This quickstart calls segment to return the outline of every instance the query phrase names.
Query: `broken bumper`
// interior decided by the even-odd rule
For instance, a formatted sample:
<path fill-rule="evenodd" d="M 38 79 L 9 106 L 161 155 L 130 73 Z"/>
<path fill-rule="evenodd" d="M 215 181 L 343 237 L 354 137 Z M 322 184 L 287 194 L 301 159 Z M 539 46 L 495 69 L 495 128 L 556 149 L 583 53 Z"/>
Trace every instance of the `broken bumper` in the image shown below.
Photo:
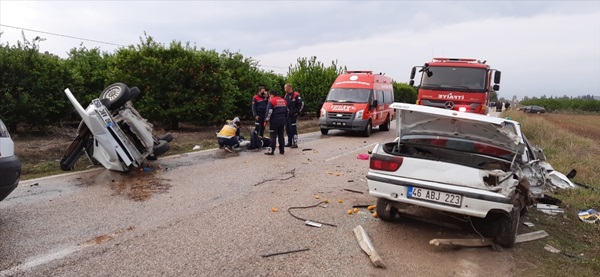
<path fill-rule="evenodd" d="M 371 172 L 369 172 L 367 176 L 370 195 L 379 198 L 384 198 L 396 202 L 425 207 L 437 210 L 470 216 L 485 218 L 490 211 L 503 211 L 507 213 L 513 209 L 510 199 L 498 193 L 476 189 L 420 180 L 392 176 Z M 460 204 L 456 206 L 409 197 L 409 188 L 411 187 L 447 193 L 461 196 Z"/>

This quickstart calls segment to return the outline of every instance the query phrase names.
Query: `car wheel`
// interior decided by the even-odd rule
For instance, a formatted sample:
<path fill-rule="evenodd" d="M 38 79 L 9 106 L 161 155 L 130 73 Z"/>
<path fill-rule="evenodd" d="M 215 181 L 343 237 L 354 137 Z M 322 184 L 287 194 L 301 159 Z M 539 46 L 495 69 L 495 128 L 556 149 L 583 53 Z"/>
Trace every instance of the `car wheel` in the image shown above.
<path fill-rule="evenodd" d="M 383 124 L 379 126 L 379 129 L 382 131 L 389 131 L 390 129 L 390 120 L 389 115 L 386 119 L 386 120 Z"/>
<path fill-rule="evenodd" d="M 369 120 L 366 127 L 365 126 L 365 130 L 363 132 L 363 136 L 368 137 L 371 135 L 372 131 L 372 124 L 370 120 Z"/>
<path fill-rule="evenodd" d="M 378 198 L 376 206 L 377 217 L 384 221 L 388 221 L 389 222 L 394 221 L 395 218 L 398 213 L 398 209 L 392 205 L 391 201 L 388 200 L 384 198 Z"/>
<path fill-rule="evenodd" d="M 154 146 L 152 156 L 157 157 L 163 154 L 169 150 L 170 148 L 170 147 L 167 141 L 163 140 L 160 140 L 159 144 Z"/>
<path fill-rule="evenodd" d="M 325 135 L 327 135 L 329 130 L 330 129 L 322 128 L 320 129 L 322 134 Z"/>
<path fill-rule="evenodd" d="M 164 135 L 159 138 L 159 140 L 163 140 L 169 142 L 171 142 L 173 140 L 173 136 L 172 133 L 168 133 Z"/>
<path fill-rule="evenodd" d="M 521 212 L 517 205 L 515 206 L 511 212 L 507 215 L 502 215 L 498 220 L 498 227 L 496 237 L 496 243 L 504 247 L 510 248 L 514 246 L 516 239 L 518 226 Z"/>
<path fill-rule="evenodd" d="M 109 110 L 115 110 L 119 108 L 125 104 L 131 97 L 129 90 L 126 84 L 120 83 L 115 83 L 104 89 L 104 91 L 100 95 L 99 99 L 106 99 L 110 105 L 107 107 Z"/>

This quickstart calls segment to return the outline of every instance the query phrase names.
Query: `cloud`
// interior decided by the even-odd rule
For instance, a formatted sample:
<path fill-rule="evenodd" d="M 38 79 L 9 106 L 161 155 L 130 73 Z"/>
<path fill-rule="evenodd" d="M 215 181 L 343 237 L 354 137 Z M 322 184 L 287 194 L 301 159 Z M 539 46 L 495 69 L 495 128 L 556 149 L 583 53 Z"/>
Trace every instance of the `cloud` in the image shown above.
<path fill-rule="evenodd" d="M 297 57 L 317 56 L 319 60 L 327 62 L 337 60 L 339 65 L 345 65 L 350 69 L 363 69 L 385 72 L 397 81 L 408 82 L 410 70 L 414 65 L 421 65 L 435 56 L 479 58 L 503 72 L 503 77 L 500 94 L 506 97 L 521 96 L 561 95 L 599 94 L 600 78 L 591 76 L 600 76 L 600 12 L 584 14 L 540 15 L 532 17 L 504 17 L 453 24 L 420 32 L 405 31 L 374 34 L 364 33 L 362 37 L 356 39 L 318 44 L 256 56 L 261 64 L 286 68 L 290 64 L 295 63 Z M 280 73 L 285 73 L 280 70 L 273 70 Z"/>
<path fill-rule="evenodd" d="M 327 64 L 334 59 L 352 69 L 368 69 L 385 72 L 397 80 L 407 82 L 411 66 L 422 64 L 435 56 L 472 57 L 488 60 L 489 64 L 503 71 L 501 95 L 554 95 L 568 93 L 574 95 L 586 93 L 600 94 L 600 17 L 600 2 L 593 1 L 303 1 L 0 1 L 0 24 L 20 27 L 123 45 L 136 45 L 145 32 L 159 42 L 167 44 L 176 40 L 209 49 L 239 51 L 244 55 L 259 59 L 264 67 L 282 73 L 299 57 L 316 56 Z M 47 39 L 41 43 L 41 49 L 65 57 L 68 50 L 81 44 L 89 48 L 99 47 L 102 51 L 113 52 L 118 46 L 26 31 L 26 36 L 30 39 L 38 35 Z M 0 26 L 0 43 L 14 43 L 22 38 L 20 30 Z"/>

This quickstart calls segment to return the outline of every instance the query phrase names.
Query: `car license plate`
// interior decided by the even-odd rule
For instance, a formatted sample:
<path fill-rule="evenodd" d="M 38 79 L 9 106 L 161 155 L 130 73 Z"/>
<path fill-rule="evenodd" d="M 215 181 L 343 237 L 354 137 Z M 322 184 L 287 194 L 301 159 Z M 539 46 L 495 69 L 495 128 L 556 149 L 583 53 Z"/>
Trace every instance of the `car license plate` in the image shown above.
<path fill-rule="evenodd" d="M 456 206 L 461 206 L 462 199 L 462 195 L 443 192 L 410 186 L 408 188 L 408 198 L 414 198 L 434 202 Z"/>
<path fill-rule="evenodd" d="M 102 106 L 96 110 L 108 128 L 114 126 L 114 123 L 108 111 Z"/>

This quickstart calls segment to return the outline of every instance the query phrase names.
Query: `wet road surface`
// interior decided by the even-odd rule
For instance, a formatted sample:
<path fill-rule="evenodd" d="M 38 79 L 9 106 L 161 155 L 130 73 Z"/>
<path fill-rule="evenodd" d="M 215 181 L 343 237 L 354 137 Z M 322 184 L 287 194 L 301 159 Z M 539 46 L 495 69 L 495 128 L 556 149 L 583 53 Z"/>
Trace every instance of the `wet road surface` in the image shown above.
<path fill-rule="evenodd" d="M 301 135 L 299 149 L 286 149 L 285 155 L 266 156 L 260 151 L 225 152 L 217 149 L 167 157 L 154 162 L 149 172 L 134 172 L 127 175 L 108 171 L 103 168 L 22 182 L 12 195 L 0 203 L 0 276 L 484 276 L 514 276 L 514 263 L 510 251 L 496 252 L 488 248 L 461 249 L 430 246 L 428 241 L 434 238 L 478 237 L 472 231 L 458 231 L 405 218 L 391 224 L 374 218 L 366 208 L 360 208 L 358 213 L 349 215 L 345 212 L 354 205 L 372 205 L 376 200 L 368 195 L 366 177 L 369 161 L 357 159 L 357 154 L 369 152 L 377 142 L 392 140 L 395 130 L 388 132 L 375 131 L 369 139 L 334 130 L 327 137 L 317 133 Z M 368 257 L 360 248 L 352 231 L 359 224 L 364 227 L 388 269 L 374 268 Z M 293 210 L 296 216 L 332 224 L 337 226 L 310 227 L 287 213 L 289 207 L 314 205 L 325 199 L 331 202 L 319 207 Z M 266 257 L 260 255 L 306 248 L 310 250 L 296 253 Z M 363 194 L 347 191 L 343 189 L 360 190 Z"/>

